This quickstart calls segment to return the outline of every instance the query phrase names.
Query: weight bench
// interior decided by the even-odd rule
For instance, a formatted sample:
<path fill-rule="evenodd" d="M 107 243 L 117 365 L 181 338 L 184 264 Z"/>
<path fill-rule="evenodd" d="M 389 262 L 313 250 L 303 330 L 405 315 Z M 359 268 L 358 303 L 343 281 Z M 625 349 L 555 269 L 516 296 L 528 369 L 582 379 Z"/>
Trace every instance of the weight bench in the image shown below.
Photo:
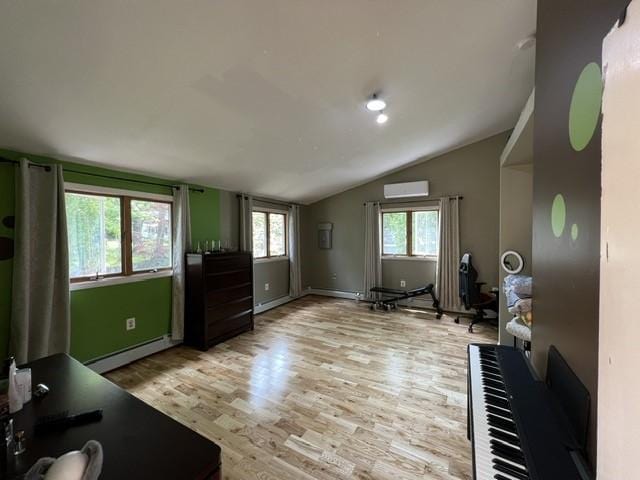
<path fill-rule="evenodd" d="M 396 309 L 398 305 L 398 301 L 425 295 L 430 295 L 433 303 L 433 307 L 436 311 L 436 318 L 440 319 L 442 317 L 443 311 L 440 307 L 439 301 L 435 296 L 433 284 L 427 284 L 426 286 L 410 290 L 404 290 L 379 287 L 374 287 L 370 289 L 370 293 L 380 294 L 382 298 L 372 303 L 370 309 L 374 310 L 378 308 L 383 308 L 388 311 L 392 309 Z"/>

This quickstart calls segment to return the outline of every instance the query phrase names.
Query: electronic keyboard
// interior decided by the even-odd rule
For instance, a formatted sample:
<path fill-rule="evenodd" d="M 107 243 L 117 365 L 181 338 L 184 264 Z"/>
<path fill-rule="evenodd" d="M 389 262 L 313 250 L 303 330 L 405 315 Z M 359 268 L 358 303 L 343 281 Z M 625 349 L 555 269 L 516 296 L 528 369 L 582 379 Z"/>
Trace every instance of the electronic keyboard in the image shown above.
<path fill-rule="evenodd" d="M 580 382 L 574 392 L 566 393 L 538 379 L 523 351 L 508 346 L 470 344 L 468 348 L 468 435 L 472 442 L 474 479 L 479 480 L 586 480 L 592 478 L 582 452 L 586 441 L 586 425 L 584 439 L 577 438 L 584 432 L 581 427 L 582 417 L 566 414 L 566 407 L 576 405 L 581 412 L 586 407 L 588 420 L 589 399 L 588 394 Z M 574 375 L 562 360 L 553 360 L 563 368 L 548 367 L 569 376 L 564 386 L 576 384 Z"/>

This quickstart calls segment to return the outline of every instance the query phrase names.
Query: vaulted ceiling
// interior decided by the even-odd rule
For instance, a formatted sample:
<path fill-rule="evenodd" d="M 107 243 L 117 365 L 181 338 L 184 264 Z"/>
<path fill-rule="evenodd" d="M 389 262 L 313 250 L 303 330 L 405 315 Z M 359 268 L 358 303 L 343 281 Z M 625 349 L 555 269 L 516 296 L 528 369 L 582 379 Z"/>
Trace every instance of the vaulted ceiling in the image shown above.
<path fill-rule="evenodd" d="M 534 49 L 519 51 L 517 42 L 535 32 L 535 0 L 135 0 L 3 1 L 0 8 L 0 146 L 272 197 L 305 202 L 315 201 L 416 161 L 513 127 L 533 85 Z M 389 123 L 380 126 L 363 106 L 368 95 L 379 90 L 388 102 Z"/>

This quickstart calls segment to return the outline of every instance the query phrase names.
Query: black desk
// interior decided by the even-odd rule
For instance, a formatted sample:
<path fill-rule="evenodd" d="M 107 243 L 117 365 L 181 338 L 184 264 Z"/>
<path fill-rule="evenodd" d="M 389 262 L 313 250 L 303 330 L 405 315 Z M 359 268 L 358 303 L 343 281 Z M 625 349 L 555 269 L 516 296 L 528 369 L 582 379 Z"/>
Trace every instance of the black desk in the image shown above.
<path fill-rule="evenodd" d="M 32 370 L 33 386 L 43 382 L 50 387 L 50 393 L 41 400 L 34 399 L 14 416 L 15 430 L 25 430 L 27 451 L 17 457 L 15 465 L 9 467 L 13 475 L 23 474 L 38 458 L 46 456 L 55 457 L 72 450 L 79 450 L 90 438 L 99 441 L 103 446 L 104 458 L 101 480 L 147 479 L 220 479 L 220 447 L 139 400 L 67 355 L 59 354 L 27 364 Z M 99 422 L 76 427 L 60 432 L 40 434 L 34 437 L 33 424 L 36 417 L 69 410 L 71 414 L 97 408 L 103 408 L 103 419 Z"/>

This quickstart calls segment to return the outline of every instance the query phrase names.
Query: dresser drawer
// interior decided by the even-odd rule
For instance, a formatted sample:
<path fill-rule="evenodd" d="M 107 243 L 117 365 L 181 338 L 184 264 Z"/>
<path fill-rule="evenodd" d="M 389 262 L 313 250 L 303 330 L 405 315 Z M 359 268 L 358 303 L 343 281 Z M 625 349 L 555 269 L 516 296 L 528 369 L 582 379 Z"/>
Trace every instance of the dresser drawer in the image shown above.
<path fill-rule="evenodd" d="M 210 274 L 206 274 L 205 280 L 206 284 L 206 290 L 209 291 L 232 287 L 233 286 L 246 284 L 252 281 L 250 269 L 245 269 L 222 275 L 212 273 Z"/>
<path fill-rule="evenodd" d="M 248 311 L 253 308 L 253 297 L 241 297 L 241 299 L 218 305 L 208 308 L 206 314 L 206 319 L 209 326 L 218 321 L 224 321 L 225 318 L 231 317 L 240 313 Z"/>
<path fill-rule="evenodd" d="M 226 256 L 227 255 L 220 256 L 213 255 L 205 257 L 205 271 L 213 273 L 216 272 L 218 273 L 230 271 L 238 269 L 248 269 L 251 265 L 252 256 L 248 255 Z"/>
<path fill-rule="evenodd" d="M 248 313 L 220 320 L 212 323 L 207 330 L 207 338 L 208 342 L 213 342 L 218 340 L 222 337 L 226 337 L 229 334 L 237 332 L 240 330 L 246 330 L 250 329 L 252 316 L 251 312 Z"/>
<path fill-rule="evenodd" d="M 220 304 L 248 297 L 253 295 L 253 289 L 251 284 L 247 285 L 244 285 L 209 291 L 206 295 L 207 307 L 213 307 Z"/>

